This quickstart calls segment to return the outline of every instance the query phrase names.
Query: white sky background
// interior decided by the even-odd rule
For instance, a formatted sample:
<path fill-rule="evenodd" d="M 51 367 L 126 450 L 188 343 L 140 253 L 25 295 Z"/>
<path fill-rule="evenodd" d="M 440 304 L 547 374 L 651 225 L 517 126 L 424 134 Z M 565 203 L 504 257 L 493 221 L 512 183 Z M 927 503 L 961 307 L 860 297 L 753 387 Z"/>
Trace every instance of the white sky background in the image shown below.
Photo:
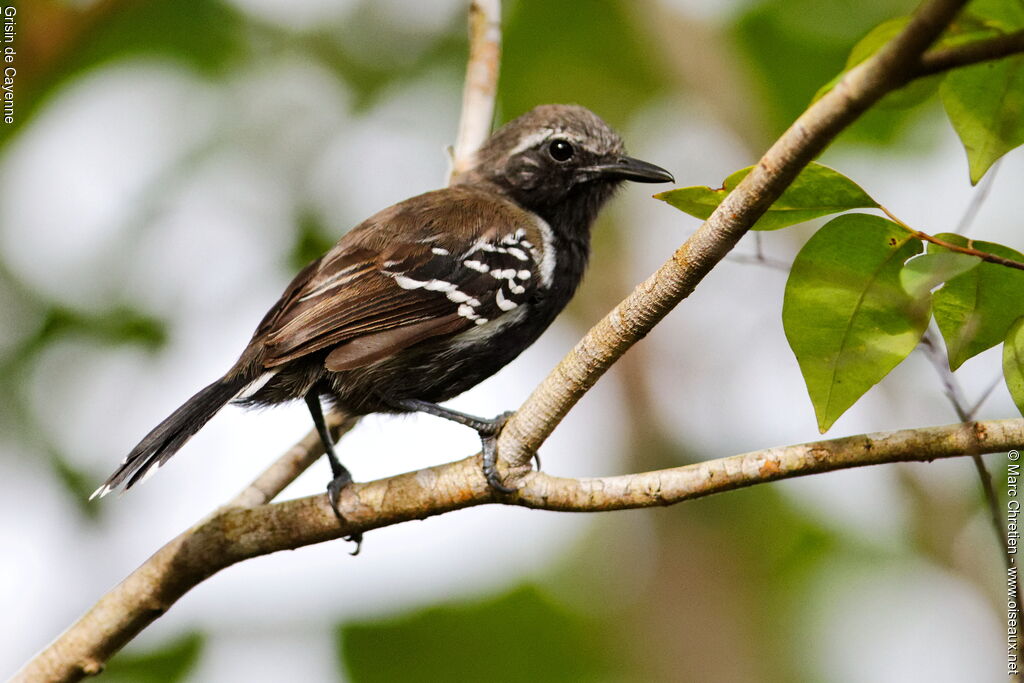
<path fill-rule="evenodd" d="M 459 84 L 443 73 L 404 86 L 355 119 L 342 85 L 312 65 L 284 60 L 255 65 L 224 87 L 213 88 L 162 63 L 137 62 L 106 68 L 71 83 L 15 141 L 0 168 L 0 257 L 29 285 L 73 306 L 108 300 L 124 292 L 170 324 L 170 343 L 159 355 L 70 341 L 50 349 L 32 383 L 34 409 L 79 467 L 110 470 L 143 433 L 229 366 L 289 277 L 278 267 L 291 242 L 296 196 L 323 211 L 339 232 L 391 203 L 442 184 L 460 101 Z M 592 528 L 596 518 L 491 506 L 371 532 L 357 560 L 342 542 L 252 560 L 228 569 L 191 592 L 138 641 L 148 645 L 195 627 L 212 638 L 193 680 L 335 680 L 331 626 L 345 616 L 380 615 L 504 588 L 550 569 Z M 49 467 L 12 453 L 0 453 L 0 546 L 9 560 L 0 564 L 0 671 L 13 671 L 161 544 L 238 491 L 311 425 L 299 405 L 253 413 L 227 408 L 154 478 L 125 496 L 107 499 L 103 525 L 87 525 L 53 482 Z M 779 321 L 785 274 L 751 265 L 724 264 L 646 340 L 663 425 L 706 458 L 818 438 L 813 411 Z M 901 569 L 856 567 L 823 578 L 808 619 L 807 649 L 828 653 L 809 663 L 808 678 L 848 681 L 905 681 L 909 672 L 931 681 L 996 680 L 1002 673 L 999 616 L 975 588 L 936 567 Z M 939 148 L 918 159 L 880 150 L 825 157 L 911 224 L 934 233 L 953 228 L 971 196 L 962 149 L 949 131 Z M 670 168 L 680 185 L 713 184 L 751 161 L 706 112 L 674 101 L 650 108 L 624 132 L 632 153 Z M 906 513 L 891 468 L 873 468 L 775 484 L 812 515 L 887 552 L 906 542 Z M 361 481 L 462 457 L 478 447 L 473 432 L 433 417 L 369 418 L 339 447 L 342 458 Z M 614 370 L 580 404 L 542 450 L 546 471 L 571 476 L 618 473 L 623 440 Z M 829 436 L 955 421 L 931 367 L 916 353 L 836 424 Z M 569 326 L 559 323 L 510 368 L 451 404 L 486 416 L 517 406 L 577 338 Z M 629 187 L 611 210 L 630 225 L 638 247 L 631 257 L 637 282 L 670 255 L 697 223 L 649 197 L 649 186 Z M 1024 156 L 1018 152 L 1005 161 L 972 234 L 1020 248 L 1018 189 L 1024 181 Z M 977 486 L 969 462 L 960 460 L 915 467 L 912 472 L 956 495 Z M 991 352 L 969 362 L 958 376 L 973 397 L 998 373 L 998 355 Z M 320 492 L 329 476 L 322 462 L 301 477 L 286 496 Z M 795 232 L 766 234 L 768 253 L 789 260 L 799 242 Z M 982 413 L 989 419 L 1017 414 L 1001 385 Z M 288 8 L 292 21 L 315 22 L 328 3 L 305 2 Z M 156 202 L 146 200 L 152 183 L 174 183 Z M 971 539 L 955 539 L 968 553 L 977 551 Z M 247 2 L 269 13 L 280 4 Z"/>

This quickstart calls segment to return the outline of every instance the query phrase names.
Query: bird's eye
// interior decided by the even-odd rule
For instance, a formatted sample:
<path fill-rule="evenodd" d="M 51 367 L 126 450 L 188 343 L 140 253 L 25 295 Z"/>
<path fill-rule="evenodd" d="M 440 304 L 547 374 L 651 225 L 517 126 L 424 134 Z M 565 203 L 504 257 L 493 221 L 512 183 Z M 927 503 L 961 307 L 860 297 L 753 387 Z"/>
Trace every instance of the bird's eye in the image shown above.
<path fill-rule="evenodd" d="M 559 139 L 551 142 L 549 146 L 549 155 L 555 160 L 561 162 L 566 161 L 572 157 L 575 151 L 572 145 L 567 141 Z"/>

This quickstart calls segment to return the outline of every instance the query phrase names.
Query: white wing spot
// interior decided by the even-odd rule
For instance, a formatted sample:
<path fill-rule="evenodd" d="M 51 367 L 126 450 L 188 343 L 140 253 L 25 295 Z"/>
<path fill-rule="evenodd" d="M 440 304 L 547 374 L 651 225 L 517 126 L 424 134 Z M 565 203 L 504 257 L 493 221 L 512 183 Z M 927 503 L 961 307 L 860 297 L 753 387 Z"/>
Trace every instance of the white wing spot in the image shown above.
<path fill-rule="evenodd" d="M 515 308 L 519 305 L 515 302 L 505 298 L 502 289 L 498 288 L 496 295 L 496 302 L 499 308 L 504 311 L 508 311 Z"/>
<path fill-rule="evenodd" d="M 437 255 L 444 256 L 450 255 L 450 252 L 446 249 L 438 247 L 433 247 L 431 250 L 433 254 Z"/>
<path fill-rule="evenodd" d="M 480 261 L 474 260 L 467 260 L 463 262 L 464 266 L 471 269 L 482 273 L 486 273 L 490 270 L 488 266 Z"/>
<path fill-rule="evenodd" d="M 415 280 L 404 275 L 396 274 L 392 276 L 400 288 L 408 290 L 422 288 L 429 283 L 426 281 Z"/>
<path fill-rule="evenodd" d="M 457 286 L 454 284 L 434 279 L 428 282 L 424 285 L 424 289 L 430 291 L 451 292 L 456 290 Z"/>
<path fill-rule="evenodd" d="M 460 305 L 457 311 L 458 315 L 474 321 L 481 319 L 476 313 L 474 307 L 467 303 Z"/>
<path fill-rule="evenodd" d="M 531 278 L 531 271 L 523 269 L 525 270 L 519 270 L 516 277 L 519 279 L 524 280 Z"/>

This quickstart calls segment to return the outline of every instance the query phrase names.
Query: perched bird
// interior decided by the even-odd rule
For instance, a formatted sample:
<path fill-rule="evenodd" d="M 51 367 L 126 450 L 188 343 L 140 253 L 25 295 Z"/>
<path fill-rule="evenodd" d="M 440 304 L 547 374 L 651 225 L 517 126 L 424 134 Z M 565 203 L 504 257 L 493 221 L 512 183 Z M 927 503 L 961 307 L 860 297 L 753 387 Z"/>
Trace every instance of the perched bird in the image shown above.
<path fill-rule="evenodd" d="M 383 210 L 344 235 L 329 252 L 303 269 L 259 324 L 249 344 L 226 374 L 194 395 L 143 438 L 93 496 L 102 496 L 123 485 L 126 489 L 155 472 L 228 402 L 260 407 L 304 398 L 323 443 L 334 477 L 327 489 L 336 512 L 339 492 L 352 478 L 336 457 L 322 414 L 321 398 L 349 415 L 422 411 L 470 426 L 482 437 L 486 480 L 496 489 L 509 492 L 496 473 L 494 443 L 506 416 L 488 420 L 467 415 L 437 405 L 471 388 L 509 363 L 540 336 L 572 297 L 587 265 L 592 222 L 622 181 L 669 182 L 673 175 L 660 167 L 624 155 L 623 141 L 600 117 L 580 106 L 546 105 L 534 109 L 498 129 L 476 154 L 472 166 L 447 188 L 419 195 Z"/>

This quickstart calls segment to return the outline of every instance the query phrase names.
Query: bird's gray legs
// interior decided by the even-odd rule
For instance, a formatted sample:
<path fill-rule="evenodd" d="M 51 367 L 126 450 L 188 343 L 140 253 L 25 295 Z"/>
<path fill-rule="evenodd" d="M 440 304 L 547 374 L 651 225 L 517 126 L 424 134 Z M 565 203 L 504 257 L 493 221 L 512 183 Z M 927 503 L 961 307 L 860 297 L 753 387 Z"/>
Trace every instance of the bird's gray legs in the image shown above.
<path fill-rule="evenodd" d="M 413 412 L 422 412 L 450 420 L 473 429 L 477 432 L 481 440 L 482 452 L 482 471 L 488 483 L 493 489 L 505 493 L 512 493 L 516 490 L 505 486 L 496 469 L 497 456 L 496 445 L 498 435 L 512 413 L 506 412 L 492 419 L 481 418 L 443 407 L 433 403 L 416 399 L 397 399 L 389 401 L 394 407 Z"/>
<path fill-rule="evenodd" d="M 329 461 L 333 477 L 327 488 L 330 503 L 335 514 L 339 520 L 345 522 L 338 508 L 338 503 L 341 490 L 352 482 L 352 476 L 348 469 L 341 464 L 335 452 L 333 442 L 325 422 L 319 397 L 315 391 L 312 390 L 306 394 L 305 399 L 316 429 L 324 446 L 325 454 Z M 355 555 L 359 553 L 363 537 L 362 533 L 356 533 L 344 538 L 356 543 L 356 549 L 350 554 Z"/>

